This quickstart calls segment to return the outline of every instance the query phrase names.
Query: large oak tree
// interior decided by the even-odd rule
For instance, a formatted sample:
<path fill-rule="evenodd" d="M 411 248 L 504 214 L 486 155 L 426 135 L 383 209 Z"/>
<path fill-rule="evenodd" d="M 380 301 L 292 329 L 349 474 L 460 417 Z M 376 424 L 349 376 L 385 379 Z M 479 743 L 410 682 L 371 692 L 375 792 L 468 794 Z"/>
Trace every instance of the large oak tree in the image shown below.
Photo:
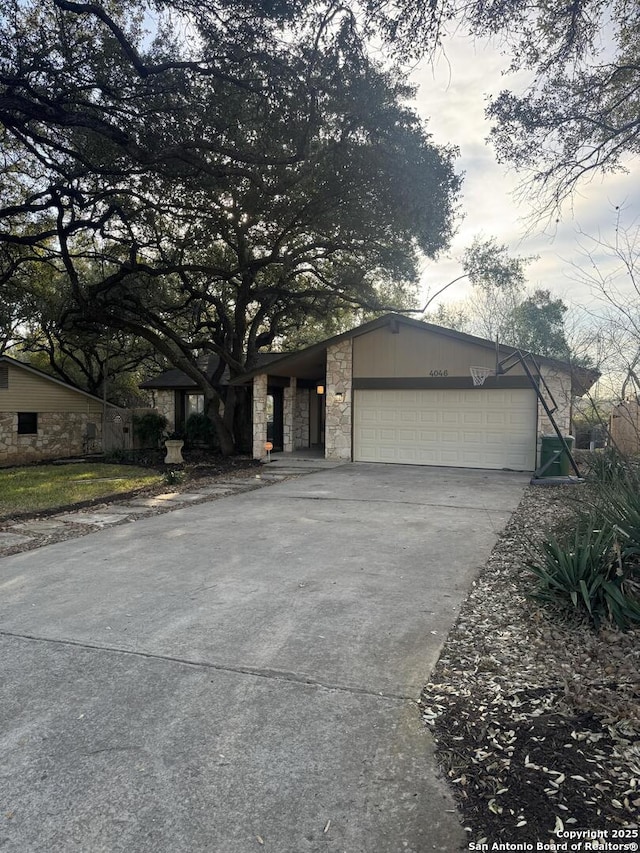
<path fill-rule="evenodd" d="M 305 319 L 350 306 L 378 307 L 390 291 L 400 300 L 410 292 L 421 254 L 435 256 L 451 237 L 459 179 L 453 170 L 454 150 L 435 145 L 407 103 L 412 93 L 396 73 L 380 68 L 368 57 L 353 11 L 336 3 L 264 3 L 248 0 L 125 2 L 58 0 L 0 0 L 0 121 L 5 149 L 0 188 L 0 235 L 3 287 L 20 277 L 35 284 L 43 266 L 56 271 L 60 285 L 61 326 L 108 335 L 110 330 L 139 336 L 200 384 L 225 453 L 234 449 L 235 391 L 221 399 L 220 386 L 198 370 L 198 355 L 209 349 L 234 376 L 255 364 L 256 353 Z"/>

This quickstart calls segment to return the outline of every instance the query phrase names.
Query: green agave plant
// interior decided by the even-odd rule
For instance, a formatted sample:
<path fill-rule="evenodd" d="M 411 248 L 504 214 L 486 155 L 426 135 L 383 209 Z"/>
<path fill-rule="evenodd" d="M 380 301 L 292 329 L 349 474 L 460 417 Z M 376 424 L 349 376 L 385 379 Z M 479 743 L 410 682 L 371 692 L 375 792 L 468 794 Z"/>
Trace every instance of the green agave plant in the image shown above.
<path fill-rule="evenodd" d="M 588 458 L 588 479 L 600 486 L 615 486 L 627 478 L 629 470 L 627 461 L 618 451 L 613 448 L 605 448 L 603 451 L 590 454 Z"/>
<path fill-rule="evenodd" d="M 527 565 L 536 577 L 538 584 L 533 597 L 539 600 L 585 612 L 597 628 L 606 620 L 611 620 L 624 631 L 634 624 L 640 624 L 640 603 L 627 587 L 628 579 L 622 564 L 616 530 L 608 525 L 597 527 L 583 521 L 565 543 L 552 538 L 543 543 L 540 551 L 527 561 Z"/>
<path fill-rule="evenodd" d="M 616 488 L 604 489 L 601 494 L 600 507 L 599 511 L 602 517 L 615 531 L 619 539 L 622 559 L 632 571 L 639 572 L 640 544 L 640 484 L 632 481 L 625 481 Z"/>

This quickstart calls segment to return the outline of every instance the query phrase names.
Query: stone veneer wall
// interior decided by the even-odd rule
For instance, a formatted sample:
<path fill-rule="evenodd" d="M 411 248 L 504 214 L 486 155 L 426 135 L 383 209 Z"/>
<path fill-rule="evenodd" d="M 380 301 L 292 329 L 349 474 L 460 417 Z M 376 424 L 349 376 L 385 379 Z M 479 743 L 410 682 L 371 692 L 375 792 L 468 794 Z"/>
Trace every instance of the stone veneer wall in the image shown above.
<path fill-rule="evenodd" d="M 326 381 L 325 457 L 329 459 L 344 460 L 351 460 L 352 456 L 352 368 L 353 358 L 352 339 L 350 338 L 327 348 Z M 342 403 L 337 402 L 335 398 L 336 392 L 341 392 L 345 395 Z"/>
<path fill-rule="evenodd" d="M 18 435 L 17 429 L 18 421 L 17 413 L 0 413 L 0 465 L 19 464 L 35 461 L 81 455 L 89 450 L 93 452 L 102 450 L 102 412 L 85 413 L 68 412 L 38 412 L 38 435 Z M 91 441 L 91 448 L 87 447 L 84 438 L 89 422 L 96 425 L 96 438 Z"/>
<path fill-rule="evenodd" d="M 294 413 L 294 450 L 310 448 L 310 393 L 309 389 L 298 388 L 295 398 Z"/>
<path fill-rule="evenodd" d="M 297 381 L 295 377 L 291 377 L 289 387 L 284 387 L 283 400 L 283 452 L 292 452 L 294 448 L 295 408 L 295 403 L 297 388 Z"/>
<path fill-rule="evenodd" d="M 563 435 L 569 435 L 571 427 L 571 404 L 572 400 L 571 387 L 571 380 L 569 375 L 543 370 L 542 374 L 556 402 L 558 408 L 554 415 L 554 419 Z M 555 431 L 540 401 L 538 399 L 538 435 L 555 435 Z M 541 390 L 545 395 L 545 390 L 543 386 Z"/>
<path fill-rule="evenodd" d="M 267 437 L 267 374 L 259 374 L 253 378 L 253 415 L 252 419 L 253 425 L 253 459 L 262 459 L 266 454 L 264 447 Z"/>
<path fill-rule="evenodd" d="M 167 429 L 170 433 L 175 429 L 176 423 L 175 400 L 175 390 L 156 390 L 153 395 L 154 403 L 154 408 L 162 415 L 166 418 L 168 423 Z"/>

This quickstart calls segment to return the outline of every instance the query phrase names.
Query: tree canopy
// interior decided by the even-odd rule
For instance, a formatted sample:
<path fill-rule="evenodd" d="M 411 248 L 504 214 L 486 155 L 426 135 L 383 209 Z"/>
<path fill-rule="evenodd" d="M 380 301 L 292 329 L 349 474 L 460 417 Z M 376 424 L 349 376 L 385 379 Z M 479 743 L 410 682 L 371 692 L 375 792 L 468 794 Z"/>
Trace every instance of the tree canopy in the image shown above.
<path fill-rule="evenodd" d="M 541 355 L 563 359 L 568 359 L 570 355 L 570 348 L 566 338 L 564 324 L 567 307 L 561 299 L 553 299 L 549 290 L 537 289 L 514 307 L 511 317 L 511 329 L 507 336 L 506 342 L 525 350 Z"/>
<path fill-rule="evenodd" d="M 416 279 L 420 254 L 435 257 L 452 235 L 459 181 L 454 171 L 455 149 L 435 145 L 407 102 L 412 92 L 398 73 L 378 67 L 367 54 L 353 12 L 335 3 L 262 3 L 257 0 L 219 0 L 206 6 L 194 0 L 76 2 L 72 0 L 0 0 L 0 126 L 4 151 L 0 187 L 0 283 L 36 279 L 45 267 L 62 285 L 60 326 L 103 336 L 115 332 L 140 337 L 201 385 L 225 452 L 233 449 L 233 399 L 220 400 L 220 388 L 198 370 L 198 354 L 215 351 L 234 375 L 253 365 L 257 351 L 308 318 L 347 306 L 378 307 L 391 287 L 397 299 L 407 298 Z"/>
<path fill-rule="evenodd" d="M 539 0 L 526 3 L 515 0 L 470 3 L 465 0 L 403 0 L 395 5 L 383 0 L 369 0 L 369 9 L 401 54 L 429 53 L 446 48 L 448 36 L 459 27 L 478 37 L 498 39 L 510 59 L 509 70 L 526 72 L 529 82 L 524 93 L 505 90 L 492 96 L 486 112 L 493 123 L 491 134 L 499 159 L 529 174 L 528 192 L 537 191 L 540 208 L 555 212 L 583 178 L 625 168 L 629 155 L 640 154 L 640 7 L 636 0 Z"/>
<path fill-rule="evenodd" d="M 460 259 L 463 273 L 438 290 L 427 304 L 453 284 L 466 278 L 472 286 L 470 296 L 464 301 L 438 305 L 425 319 L 452 328 L 472 333 L 523 350 L 546 356 L 568 359 L 571 354 L 565 331 L 565 316 L 568 310 L 562 299 L 553 299 L 549 290 L 539 288 L 527 293 L 526 266 L 534 257 L 510 255 L 506 245 L 498 243 L 496 239 L 476 237 Z"/>

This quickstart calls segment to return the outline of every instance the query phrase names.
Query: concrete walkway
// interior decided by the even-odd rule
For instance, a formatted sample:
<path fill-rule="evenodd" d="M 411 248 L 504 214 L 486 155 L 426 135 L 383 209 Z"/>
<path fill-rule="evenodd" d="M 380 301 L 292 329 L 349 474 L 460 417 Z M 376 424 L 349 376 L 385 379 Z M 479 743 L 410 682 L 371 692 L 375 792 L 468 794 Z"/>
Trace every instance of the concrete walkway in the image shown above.
<path fill-rule="evenodd" d="M 22 520 L 5 519 L 0 521 L 0 557 L 16 553 L 26 545 L 31 549 L 66 537 L 69 531 L 81 536 L 98 528 L 134 521 L 153 511 L 172 511 L 185 505 L 213 500 L 271 485 L 285 479 L 339 466 L 344 463 L 324 459 L 319 452 L 312 451 L 306 453 L 298 451 L 294 453 L 274 453 L 270 462 L 254 473 L 253 469 L 247 469 L 245 476 L 219 477 L 214 483 L 195 485 L 197 491 L 175 490 L 144 497 L 108 499 L 92 508 L 74 509 L 50 515 Z"/>
<path fill-rule="evenodd" d="M 457 849 L 466 842 L 448 790 L 435 773 L 430 735 L 422 725 L 416 702 L 460 605 L 528 481 L 527 475 L 360 464 L 325 470 L 124 525 L 106 527 L 93 534 L 0 560 L 0 645 L 2 649 L 3 700 L 0 709 L 0 850 L 7 851 L 167 853 L 241 853 L 262 849 L 285 853 L 399 853 Z"/>

